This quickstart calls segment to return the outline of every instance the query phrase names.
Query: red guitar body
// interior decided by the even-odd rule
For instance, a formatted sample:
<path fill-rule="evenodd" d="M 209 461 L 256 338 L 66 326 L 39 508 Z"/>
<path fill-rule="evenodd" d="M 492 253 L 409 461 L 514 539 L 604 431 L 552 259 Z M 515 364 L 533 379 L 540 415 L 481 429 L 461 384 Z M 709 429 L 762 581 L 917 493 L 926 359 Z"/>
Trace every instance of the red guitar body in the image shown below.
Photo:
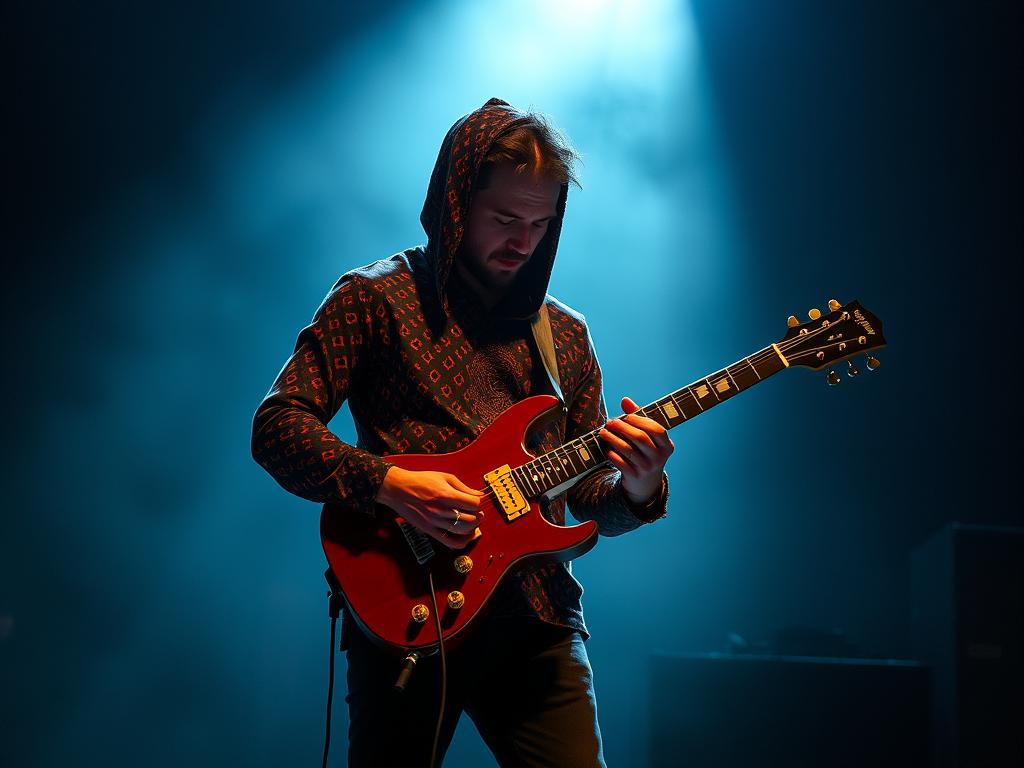
<path fill-rule="evenodd" d="M 344 512 L 327 503 L 321 514 L 321 537 L 328 562 L 354 619 L 371 640 L 398 653 L 434 649 L 438 639 L 428 574 L 432 574 L 437 605 L 446 648 L 453 647 L 464 638 L 474 619 L 481 614 L 498 585 L 512 572 L 527 565 L 568 560 L 586 553 L 596 544 L 597 526 L 593 521 L 570 527 L 551 524 L 541 515 L 536 499 L 529 501 L 529 511 L 510 520 L 489 494 L 482 502 L 481 535 L 463 550 L 450 550 L 434 541 L 435 556 L 421 566 L 399 526 L 399 518 L 386 507 L 378 506 L 376 515 Z M 534 458 L 522 444 L 530 424 L 559 403 L 553 396 L 543 395 L 523 399 L 500 415 L 470 446 L 450 454 L 408 454 L 387 456 L 389 462 L 406 469 L 450 472 L 472 488 L 487 490 L 483 475 L 505 465 L 515 468 Z M 454 562 L 461 554 L 470 557 L 473 567 L 466 573 L 459 573 Z M 424 622 L 412 618 L 415 606 L 427 606 L 430 617 Z M 451 592 L 461 593 L 465 598 L 462 607 L 450 608 L 448 599 Z"/>

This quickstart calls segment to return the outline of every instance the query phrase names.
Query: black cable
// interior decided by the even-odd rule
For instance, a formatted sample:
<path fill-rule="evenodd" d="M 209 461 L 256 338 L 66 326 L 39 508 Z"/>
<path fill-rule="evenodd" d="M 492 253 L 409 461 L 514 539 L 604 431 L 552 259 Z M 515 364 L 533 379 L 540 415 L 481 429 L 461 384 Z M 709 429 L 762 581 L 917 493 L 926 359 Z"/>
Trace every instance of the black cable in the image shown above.
<path fill-rule="evenodd" d="M 433 603 L 435 622 L 437 633 L 441 664 L 441 683 L 440 706 L 431 755 L 430 768 L 436 768 L 440 735 L 445 711 L 446 701 L 447 674 L 446 669 L 446 657 L 437 599 L 432 576 L 432 572 L 428 571 L 429 587 Z"/>
<path fill-rule="evenodd" d="M 331 627 L 329 653 L 329 681 L 326 711 L 325 741 L 322 764 L 323 768 L 327 768 L 331 733 L 333 691 L 335 671 L 334 650 L 335 637 L 337 617 L 332 615 L 331 618 Z"/>
<path fill-rule="evenodd" d="M 440 704 L 430 762 L 430 768 L 436 768 L 438 749 L 446 704 L 447 675 L 446 656 L 436 594 L 433 582 L 432 573 L 428 571 L 429 586 L 434 610 L 435 623 L 441 660 L 441 687 Z M 327 768 L 331 730 L 333 693 L 335 670 L 334 649 L 339 591 L 333 590 L 329 595 L 331 602 L 331 629 L 329 654 L 329 678 L 325 730 L 325 743 L 322 764 L 323 768 Z M 327 577 L 330 583 L 333 575 L 328 568 Z"/>

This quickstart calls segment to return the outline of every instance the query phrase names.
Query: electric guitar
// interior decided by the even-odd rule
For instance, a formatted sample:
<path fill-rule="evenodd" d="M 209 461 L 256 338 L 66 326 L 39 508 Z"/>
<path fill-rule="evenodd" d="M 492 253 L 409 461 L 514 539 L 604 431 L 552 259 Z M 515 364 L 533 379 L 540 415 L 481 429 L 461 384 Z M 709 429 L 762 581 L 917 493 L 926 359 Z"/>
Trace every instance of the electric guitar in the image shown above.
<path fill-rule="evenodd" d="M 391 463 L 406 469 L 451 472 L 470 487 L 483 489 L 481 535 L 462 550 L 452 551 L 420 532 L 388 508 L 378 505 L 375 515 L 342 514 L 326 503 L 321 514 L 321 536 L 327 560 L 353 618 L 372 641 L 398 654 L 436 650 L 439 629 L 447 649 L 464 639 L 502 580 L 521 567 L 572 559 L 589 551 L 597 543 L 597 524 L 591 520 L 575 526 L 558 526 L 547 521 L 539 511 L 538 498 L 562 493 L 591 471 L 608 463 L 597 430 L 576 438 L 536 458 L 522 444 L 531 423 L 559 404 L 550 394 L 528 397 L 505 410 L 470 446 L 449 454 L 407 454 L 386 456 Z M 670 430 L 786 368 L 801 367 L 817 370 L 865 353 L 868 371 L 878 367 L 878 361 L 870 353 L 885 346 L 880 320 L 854 301 L 842 306 L 832 299 L 828 316 L 811 309 L 809 322 L 801 324 L 791 316 L 785 338 L 636 411 Z M 839 374 L 830 369 L 828 384 L 839 384 Z M 860 372 L 850 359 L 848 373 L 852 376 Z"/>

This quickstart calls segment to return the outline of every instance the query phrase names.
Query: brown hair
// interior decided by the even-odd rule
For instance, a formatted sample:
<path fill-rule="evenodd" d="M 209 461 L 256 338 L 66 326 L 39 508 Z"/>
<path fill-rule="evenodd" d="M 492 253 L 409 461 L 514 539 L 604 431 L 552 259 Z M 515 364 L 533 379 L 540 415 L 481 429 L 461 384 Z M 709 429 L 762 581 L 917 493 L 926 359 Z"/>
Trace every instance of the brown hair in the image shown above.
<path fill-rule="evenodd" d="M 534 113 L 527 113 L 525 121 L 518 121 L 514 126 L 496 138 L 482 164 L 477 181 L 477 189 L 488 187 L 493 167 L 501 163 L 512 163 L 517 174 L 528 170 L 533 174 L 548 178 L 563 184 L 570 183 L 582 188 L 575 174 L 575 165 L 581 158 L 565 137 L 541 115 Z"/>

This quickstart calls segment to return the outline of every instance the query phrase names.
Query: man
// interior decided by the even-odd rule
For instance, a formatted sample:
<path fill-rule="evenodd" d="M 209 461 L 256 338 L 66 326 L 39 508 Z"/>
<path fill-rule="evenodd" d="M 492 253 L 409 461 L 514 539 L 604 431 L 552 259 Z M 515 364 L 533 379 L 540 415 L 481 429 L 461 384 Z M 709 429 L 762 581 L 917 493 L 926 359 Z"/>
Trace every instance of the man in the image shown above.
<path fill-rule="evenodd" d="M 537 454 L 606 424 L 600 370 L 583 317 L 545 294 L 558 242 L 575 154 L 545 121 L 493 99 L 455 123 L 442 143 L 421 217 L 429 242 L 344 275 L 329 293 L 254 418 L 253 456 L 285 489 L 316 502 L 330 502 L 336 515 L 373 515 L 378 504 L 389 507 L 418 529 L 452 550 L 464 548 L 478 533 L 482 494 L 448 473 L 404 470 L 381 457 L 386 454 L 451 452 L 467 446 L 507 407 L 527 396 L 553 390 L 529 322 L 546 303 L 565 410 L 529 435 L 526 446 Z M 443 756 L 462 710 L 468 712 L 501 766 L 604 766 L 578 583 L 564 563 L 529 568 L 506 580 L 495 592 L 488 612 L 465 642 L 448 655 L 446 704 L 438 753 Z M 440 672 L 433 656 L 421 661 L 404 694 L 391 691 L 402 660 L 372 645 L 350 620 L 343 634 L 348 656 L 349 765 L 429 765 L 433 745 Z M 597 521 L 601 534 L 617 535 L 664 516 L 668 492 L 663 468 L 674 447 L 663 428 L 651 419 L 629 415 L 608 422 L 600 432 L 609 466 L 591 473 L 567 492 L 574 518 Z M 344 445 L 325 426 L 347 398 L 358 431 L 358 446 Z M 565 524 L 565 495 L 540 506 L 549 521 Z M 630 415 L 638 406 L 624 397 L 622 409 Z"/>

